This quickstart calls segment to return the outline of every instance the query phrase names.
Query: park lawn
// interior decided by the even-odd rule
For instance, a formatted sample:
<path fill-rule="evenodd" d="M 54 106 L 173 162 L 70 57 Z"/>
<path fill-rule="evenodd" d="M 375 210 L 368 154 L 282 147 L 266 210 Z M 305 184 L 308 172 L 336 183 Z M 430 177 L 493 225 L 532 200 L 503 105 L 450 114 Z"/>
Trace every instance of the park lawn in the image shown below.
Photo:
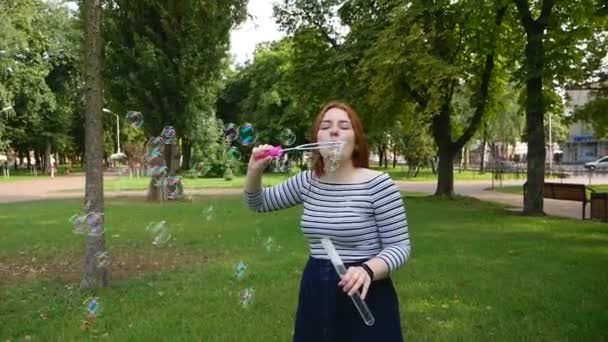
<path fill-rule="evenodd" d="M 226 180 L 222 178 L 182 178 L 182 183 L 186 189 L 221 188 L 243 188 L 245 183 L 246 177 L 243 175 L 239 176 L 235 176 L 232 180 Z M 133 190 L 144 190 L 148 188 L 151 178 L 149 177 L 142 177 L 138 178 L 134 177 L 131 179 L 127 176 L 123 176 L 104 180 L 104 190 L 108 191 Z M 270 186 L 275 185 L 287 179 L 289 174 L 283 173 L 269 173 L 264 175 L 263 180 L 263 186 Z M 70 189 L 65 192 L 80 191 L 83 189 Z"/>
<path fill-rule="evenodd" d="M 0 315 L 0 340 L 22 340 L 28 336 L 33 340 L 65 341 L 89 339 L 96 337 L 119 341 L 192 340 L 219 341 L 287 341 L 291 338 L 300 275 L 308 255 L 307 245 L 298 228 L 300 208 L 265 214 L 248 212 L 239 197 L 220 196 L 216 197 L 195 197 L 192 202 L 147 203 L 137 198 L 106 198 L 106 225 L 107 244 L 112 260 L 110 271 L 111 286 L 83 294 L 77 290 L 84 239 L 70 231 L 67 219 L 81 208 L 80 200 L 58 200 L 0 205 Z M 392 276 L 398 292 L 406 340 L 418 341 L 489 340 L 568 340 L 597 341 L 608 339 L 608 312 L 604 309 L 608 299 L 608 273 L 602 271 L 608 263 L 608 231 L 605 224 L 550 217 L 536 218 L 519 216 L 496 205 L 470 199 L 442 200 L 426 197 L 406 197 L 406 203 L 413 248 L 411 261 Z M 154 249 L 144 228 L 149 221 L 167 220 L 174 238 L 170 245 Z M 84 301 L 91 296 L 97 296 L 103 309 L 88 329 L 80 328 L 86 316 Z M 239 304 L 238 292 L 247 287 L 255 288 L 254 302 L 246 309 Z M 234 265 L 240 261 L 249 265 L 245 278 L 238 282 L 234 276 Z M 268 237 L 273 237 L 274 247 L 269 251 L 264 247 Z M 212 216 L 207 219 L 208 207 L 213 205 Z"/>
<path fill-rule="evenodd" d="M 520 186 L 513 186 L 495 187 L 492 191 L 502 192 L 503 193 L 514 194 L 523 195 L 523 186 L 519 185 Z M 608 184 L 604 184 L 600 185 L 592 185 L 588 187 L 592 189 L 596 192 L 608 192 Z M 591 190 L 587 192 L 588 197 L 590 197 Z M 486 189 L 489 190 L 491 189 Z"/>
<path fill-rule="evenodd" d="M 387 168 L 372 167 L 377 170 L 388 173 L 394 180 L 411 181 L 436 181 L 438 176 L 437 174 L 432 172 L 431 168 L 425 168 L 420 171 L 416 177 L 409 177 L 407 166 L 398 166 L 394 168 L 390 166 Z M 465 170 L 459 171 L 456 167 L 454 170 L 454 180 L 459 181 L 490 181 L 492 178 L 492 172 L 487 172 L 481 174 L 477 171 L 471 170 Z M 502 174 L 502 180 L 514 180 L 525 179 L 525 173 L 505 173 Z"/>

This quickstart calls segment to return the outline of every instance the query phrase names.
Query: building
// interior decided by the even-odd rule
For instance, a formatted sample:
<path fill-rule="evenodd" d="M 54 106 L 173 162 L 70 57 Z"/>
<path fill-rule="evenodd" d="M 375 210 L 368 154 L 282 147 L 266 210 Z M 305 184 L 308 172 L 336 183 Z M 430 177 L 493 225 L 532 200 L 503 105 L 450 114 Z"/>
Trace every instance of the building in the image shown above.
<path fill-rule="evenodd" d="M 608 139 L 598 139 L 596 138 L 591 124 L 583 122 L 576 122 L 569 127 L 569 132 L 567 140 L 563 147 L 563 163 L 578 164 L 590 161 L 596 160 L 603 156 L 608 155 Z M 579 106 L 586 104 L 591 99 L 592 91 L 587 89 L 572 89 L 566 91 L 568 101 L 566 105 L 566 113 L 571 114 Z"/>

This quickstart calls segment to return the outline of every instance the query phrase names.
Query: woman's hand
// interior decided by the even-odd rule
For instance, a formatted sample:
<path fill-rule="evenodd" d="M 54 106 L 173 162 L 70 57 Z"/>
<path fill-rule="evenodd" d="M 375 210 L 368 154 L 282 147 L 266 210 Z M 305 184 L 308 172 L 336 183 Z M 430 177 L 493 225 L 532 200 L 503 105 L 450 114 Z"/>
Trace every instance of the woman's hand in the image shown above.
<path fill-rule="evenodd" d="M 264 145 L 260 145 L 253 148 L 250 159 L 248 165 L 248 170 L 256 171 L 258 172 L 263 170 L 268 163 L 268 161 L 272 159 L 272 157 L 268 156 L 269 157 L 259 158 L 260 154 L 261 155 L 266 151 L 274 147 L 266 144 Z"/>
<path fill-rule="evenodd" d="M 346 275 L 345 273 L 338 285 L 343 287 L 344 292 L 347 292 L 349 296 L 351 296 L 358 291 L 361 290 L 361 298 L 365 299 L 368 290 L 372 280 L 368 274 L 363 267 L 357 266 L 352 266 L 348 268 Z"/>

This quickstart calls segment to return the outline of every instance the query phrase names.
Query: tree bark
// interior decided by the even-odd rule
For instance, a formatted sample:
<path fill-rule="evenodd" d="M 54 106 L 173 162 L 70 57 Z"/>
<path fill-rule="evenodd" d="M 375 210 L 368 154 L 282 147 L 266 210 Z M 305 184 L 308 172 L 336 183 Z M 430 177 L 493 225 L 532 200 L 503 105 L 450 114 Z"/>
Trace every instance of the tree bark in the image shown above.
<path fill-rule="evenodd" d="M 528 37 L 528 41 L 526 47 L 526 56 L 528 63 L 527 69 L 528 78 L 526 85 L 527 94 L 526 105 L 526 126 L 528 142 L 527 167 L 527 193 L 524 204 L 524 213 L 530 215 L 543 215 L 544 202 L 543 201 L 543 186 L 544 180 L 546 152 L 545 145 L 544 116 L 543 81 L 542 72 L 544 65 L 544 53 L 542 31 L 537 34 Z"/>
<path fill-rule="evenodd" d="M 85 145 L 86 167 L 85 201 L 87 213 L 99 213 L 103 215 L 104 208 L 103 177 L 103 132 L 102 111 L 103 105 L 102 54 L 101 15 L 102 11 L 101 0 L 84 0 L 85 20 L 85 98 Z M 97 234 L 88 234 L 86 240 L 86 247 L 84 267 L 84 272 L 80 284 L 81 289 L 92 289 L 107 286 L 107 268 L 98 266 L 95 254 L 105 252 L 105 233 L 102 222 Z"/>

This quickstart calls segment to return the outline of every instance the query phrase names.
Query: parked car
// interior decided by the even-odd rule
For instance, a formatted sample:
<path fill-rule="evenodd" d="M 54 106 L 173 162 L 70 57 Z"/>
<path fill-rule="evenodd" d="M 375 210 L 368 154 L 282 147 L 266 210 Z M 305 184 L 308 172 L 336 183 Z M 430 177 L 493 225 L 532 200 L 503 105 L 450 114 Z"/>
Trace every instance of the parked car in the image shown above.
<path fill-rule="evenodd" d="M 608 170 L 608 156 L 605 156 L 597 160 L 583 164 L 585 168 L 592 171 L 597 170 Z"/>

